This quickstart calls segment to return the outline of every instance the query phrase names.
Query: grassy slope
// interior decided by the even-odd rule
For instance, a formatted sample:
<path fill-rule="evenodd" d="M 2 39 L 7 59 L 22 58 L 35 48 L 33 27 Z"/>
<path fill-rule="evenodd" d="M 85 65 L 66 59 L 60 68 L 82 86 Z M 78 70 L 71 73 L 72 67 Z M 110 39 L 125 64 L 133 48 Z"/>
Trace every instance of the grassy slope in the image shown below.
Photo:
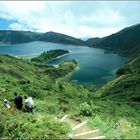
<path fill-rule="evenodd" d="M 84 119 L 89 119 L 89 126 L 91 127 L 100 129 L 102 134 L 109 138 L 140 138 L 139 132 L 140 126 L 139 128 L 140 120 L 139 116 L 140 112 L 139 109 L 140 105 L 139 100 L 140 78 L 140 58 L 138 54 L 133 58 L 128 64 L 120 69 L 123 69 L 123 73 L 119 73 L 119 77 L 103 86 L 95 92 L 87 90 L 86 88 L 81 85 L 76 85 L 72 83 L 60 82 L 56 82 L 55 75 L 53 81 L 50 74 L 53 70 L 47 71 L 49 67 L 42 66 L 41 68 L 35 66 L 31 63 L 18 59 L 8 56 L 0 56 L 0 94 L 1 94 L 0 98 L 1 102 L 5 97 L 9 100 L 12 105 L 13 101 L 13 94 L 16 90 L 20 95 L 25 95 L 29 94 L 33 96 L 36 108 L 35 109 L 35 115 L 31 117 L 23 113 L 23 120 L 20 119 L 21 116 L 14 111 L 16 115 L 12 116 L 4 111 L 1 116 L 7 120 L 6 122 L 5 120 L 7 132 L 3 127 L 2 122 L 0 125 L 1 132 L 6 132 L 1 136 L 20 137 L 29 138 L 29 133 L 31 130 L 32 137 L 36 137 L 40 134 L 40 137 L 53 138 L 66 137 L 66 135 L 70 130 L 67 124 L 62 124 L 61 123 L 62 127 L 58 128 L 59 122 L 57 122 L 50 116 L 62 116 L 67 113 L 73 116 L 73 118 Z M 32 119 L 37 120 L 30 124 L 31 127 L 27 127 L 26 133 L 22 130 L 28 121 L 29 124 Z M 45 117 L 51 117 L 50 121 L 51 123 L 44 128 L 43 125 L 48 123 L 47 120 L 44 120 Z M 67 62 L 60 65 L 60 69 L 62 67 L 67 68 Z M 13 116 L 15 120 L 19 120 L 16 126 L 13 122 Z M 38 131 L 37 135 L 34 131 Z M 13 130 L 10 130 L 12 126 Z M 48 131 L 48 127 L 51 131 Z M 0 105 L 2 108 L 2 103 Z M 20 125 L 21 127 L 16 127 Z M 10 126 L 7 124 L 11 124 Z"/>
<path fill-rule="evenodd" d="M 103 134 L 110 138 L 140 138 L 139 132 L 140 126 L 139 127 L 140 122 L 140 118 L 139 116 L 140 112 L 139 108 L 140 108 L 140 61 L 140 55 L 137 55 L 136 58 L 132 59 L 128 64 L 123 67 L 118 71 L 123 71 L 119 77 L 105 85 L 97 91 L 95 93 L 93 97 L 93 103 L 89 103 L 89 104 L 92 109 L 92 113 L 90 121 L 90 125 L 95 127 L 96 126 L 101 129 Z"/>
<path fill-rule="evenodd" d="M 41 138 L 65 138 L 70 129 L 68 125 L 55 121 L 52 115 L 63 115 L 64 113 L 71 112 L 77 108 L 76 104 L 78 105 L 81 101 L 87 98 L 88 91 L 81 86 L 78 87 L 73 85 L 70 83 L 56 83 L 55 79 L 51 81 L 50 75 L 49 77 L 48 67 L 42 66 L 42 68 L 39 68 L 31 63 L 9 56 L 1 55 L 0 58 L 0 102 L 2 103 L 3 99 L 6 98 L 10 101 L 10 105 L 12 106 L 12 111 L 6 111 L 0 103 L 1 112 L 0 118 L 0 137 L 6 137 L 4 138 L 13 137 L 29 138 L 31 137 L 36 138 L 40 137 Z M 35 115 L 33 116 L 27 115 L 29 114 L 20 113 L 13 108 L 13 102 L 14 96 L 13 94 L 15 91 L 21 95 L 29 95 L 33 96 L 35 104 Z M 60 66 L 61 70 L 66 69 L 72 66 L 73 62 L 65 62 Z"/>

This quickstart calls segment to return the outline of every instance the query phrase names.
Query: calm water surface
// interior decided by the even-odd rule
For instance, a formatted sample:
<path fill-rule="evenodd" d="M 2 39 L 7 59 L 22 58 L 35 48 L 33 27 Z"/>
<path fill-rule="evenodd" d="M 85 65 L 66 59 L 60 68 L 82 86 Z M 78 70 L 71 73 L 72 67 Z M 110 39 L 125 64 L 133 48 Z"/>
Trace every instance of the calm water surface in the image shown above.
<path fill-rule="evenodd" d="M 42 53 L 44 51 L 46 51 L 54 49 L 64 49 L 70 51 L 70 54 L 54 60 L 48 63 L 50 64 L 54 64 L 54 65 L 58 64 L 63 61 L 67 60 L 76 59 L 79 65 L 79 68 L 74 72 L 70 78 L 71 80 L 76 81 L 80 83 L 92 83 L 98 86 L 102 85 L 108 81 L 114 78 L 115 78 L 115 73 L 118 68 L 122 65 L 123 65 L 127 58 L 116 55 L 118 54 L 108 53 L 104 53 L 104 50 L 102 49 L 91 48 L 84 46 L 80 46 L 68 45 L 52 43 L 43 42 L 35 41 L 35 42 L 13 45 L 0 45 L 0 53 L 3 54 L 7 54 L 15 56 L 23 55 L 24 57 L 28 56 L 28 58 L 31 58 Z"/>

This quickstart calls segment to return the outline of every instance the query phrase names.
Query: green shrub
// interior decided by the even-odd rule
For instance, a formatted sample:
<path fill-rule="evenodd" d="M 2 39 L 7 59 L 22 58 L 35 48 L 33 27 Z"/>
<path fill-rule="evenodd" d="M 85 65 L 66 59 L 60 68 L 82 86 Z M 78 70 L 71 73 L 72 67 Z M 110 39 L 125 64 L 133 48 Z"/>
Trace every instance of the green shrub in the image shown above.
<path fill-rule="evenodd" d="M 4 132 L 4 123 L 2 122 L 0 122 L 0 136 L 1 138 Z"/>
<path fill-rule="evenodd" d="M 92 112 L 93 114 L 91 106 L 88 104 L 86 103 L 88 102 L 83 102 L 85 103 L 80 104 L 79 113 L 79 115 L 88 116 L 92 116 Z"/>
<path fill-rule="evenodd" d="M 1 118 L 3 118 L 3 120 L 4 124 L 3 125 L 0 121 L 0 134 L 1 138 L 5 138 L 3 137 L 10 138 L 20 138 L 24 139 L 35 138 L 40 138 L 38 139 L 44 138 L 51 139 L 51 138 L 55 139 L 62 138 L 66 138 L 68 133 L 71 131 L 71 130 L 68 124 L 56 120 L 51 116 L 42 116 L 41 118 L 36 115 L 35 116 L 33 115 L 15 111 L 10 110 L 6 110 L 4 109 L 1 114 Z"/>

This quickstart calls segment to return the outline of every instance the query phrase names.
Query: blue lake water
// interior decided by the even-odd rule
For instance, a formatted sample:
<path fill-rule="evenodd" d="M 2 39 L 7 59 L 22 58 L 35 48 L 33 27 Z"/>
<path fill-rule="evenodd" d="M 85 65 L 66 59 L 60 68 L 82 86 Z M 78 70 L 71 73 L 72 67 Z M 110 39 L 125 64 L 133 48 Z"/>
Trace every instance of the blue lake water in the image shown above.
<path fill-rule="evenodd" d="M 116 55 L 118 54 L 108 53 L 104 53 L 104 50 L 102 49 L 91 48 L 84 46 L 80 46 L 68 45 L 52 43 L 36 41 L 34 42 L 26 43 L 22 44 L 10 45 L 0 45 L 0 54 L 7 54 L 15 56 L 21 55 L 26 56 L 28 56 L 28 58 L 32 58 L 34 55 L 38 55 L 45 51 L 56 49 L 63 49 L 67 50 L 71 53 L 70 54 L 54 60 L 48 63 L 51 64 L 58 64 L 63 61 L 68 60 L 74 59 L 78 62 L 79 66 L 79 68 L 72 74 L 70 78 L 72 81 L 76 81 L 80 83 L 92 83 L 98 86 L 102 85 L 108 81 L 113 79 L 114 77 L 115 79 L 115 73 L 117 69 L 127 61 L 127 58 Z"/>

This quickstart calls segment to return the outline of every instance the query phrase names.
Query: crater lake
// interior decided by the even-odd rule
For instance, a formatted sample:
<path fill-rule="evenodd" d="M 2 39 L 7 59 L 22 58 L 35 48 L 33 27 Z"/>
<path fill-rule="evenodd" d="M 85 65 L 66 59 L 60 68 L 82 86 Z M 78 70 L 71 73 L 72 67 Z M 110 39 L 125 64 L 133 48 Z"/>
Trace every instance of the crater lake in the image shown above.
<path fill-rule="evenodd" d="M 101 49 L 86 47 L 88 46 L 81 46 L 69 45 L 53 43 L 39 41 L 35 41 L 33 42 L 13 45 L 3 44 L 0 45 L 0 54 L 8 54 L 13 56 L 26 58 L 29 59 L 38 55 L 45 51 L 57 49 L 62 49 L 67 50 L 70 52 L 69 54 L 59 58 L 53 60 L 49 62 L 49 64 L 54 65 L 56 65 L 63 61 L 68 60 L 75 59 L 78 63 L 78 67 L 71 75 L 69 79 L 69 80 L 84 84 L 92 83 L 93 84 L 97 86 L 100 86 L 113 79 L 118 68 L 124 64 L 127 60 L 127 58 L 118 55 L 113 53 L 105 53 L 105 50 Z"/>

